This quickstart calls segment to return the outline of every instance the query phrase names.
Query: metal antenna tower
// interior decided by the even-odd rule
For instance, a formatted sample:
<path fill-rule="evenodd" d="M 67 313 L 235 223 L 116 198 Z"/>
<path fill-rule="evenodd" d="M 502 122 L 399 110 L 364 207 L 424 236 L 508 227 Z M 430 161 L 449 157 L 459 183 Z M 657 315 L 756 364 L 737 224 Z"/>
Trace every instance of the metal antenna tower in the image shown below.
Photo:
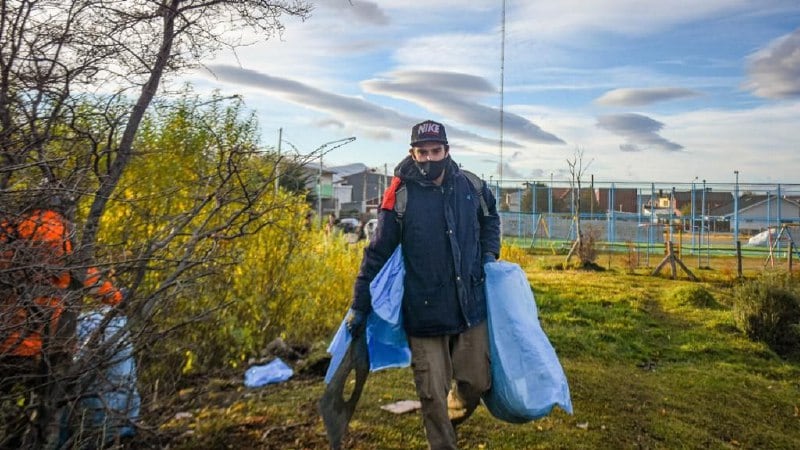
<path fill-rule="evenodd" d="M 502 7 L 501 38 L 500 79 L 500 120 L 499 149 L 500 154 L 499 179 L 499 184 L 502 185 L 503 177 L 503 165 L 504 125 L 504 80 L 505 46 L 506 22 L 506 0 L 502 0 Z"/>

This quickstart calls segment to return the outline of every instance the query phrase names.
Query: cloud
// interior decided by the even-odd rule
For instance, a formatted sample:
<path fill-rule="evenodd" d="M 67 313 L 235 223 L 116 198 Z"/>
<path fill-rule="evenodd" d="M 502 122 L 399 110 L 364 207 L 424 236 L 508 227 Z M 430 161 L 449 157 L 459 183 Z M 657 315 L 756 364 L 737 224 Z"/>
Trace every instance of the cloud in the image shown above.
<path fill-rule="evenodd" d="M 556 38 L 568 35 L 590 39 L 592 34 L 599 31 L 631 36 L 647 35 L 660 32 L 678 24 L 689 23 L 705 18 L 726 14 L 730 15 L 747 8 L 747 2 L 739 0 L 713 0 L 702 2 L 690 0 L 676 0 L 668 2 L 647 2 L 632 0 L 605 0 L 601 2 L 587 2 L 583 0 L 563 0 L 555 2 L 535 1 L 520 3 L 510 21 L 519 32 L 534 33 L 547 38 Z"/>
<path fill-rule="evenodd" d="M 615 89 L 607 92 L 594 101 L 598 104 L 609 106 L 641 106 L 648 105 L 659 102 L 683 98 L 689 98 L 701 95 L 699 92 L 684 88 L 666 87 L 660 88 L 629 88 Z"/>
<path fill-rule="evenodd" d="M 744 86 L 758 96 L 774 99 L 800 98 L 800 28 L 791 33 L 775 40 L 765 48 L 751 55 L 748 61 L 748 70 L 749 80 Z"/>
<path fill-rule="evenodd" d="M 643 148 L 635 144 L 629 143 L 625 143 L 627 144 L 620 144 L 619 147 L 620 151 L 627 152 L 639 152 L 643 151 Z"/>
<path fill-rule="evenodd" d="M 329 117 L 328 119 L 320 120 L 315 123 L 315 126 L 322 128 L 330 128 L 334 129 L 341 130 L 345 128 L 345 124 L 338 120 L 333 119 Z"/>
<path fill-rule="evenodd" d="M 529 170 L 528 174 L 528 178 L 536 179 L 540 179 L 540 180 L 545 178 L 548 176 L 548 172 L 546 170 L 539 168 L 534 168 Z"/>
<path fill-rule="evenodd" d="M 505 162 L 502 164 L 503 170 L 503 178 L 507 180 L 510 179 L 520 179 L 525 178 L 523 174 L 510 165 L 510 163 Z M 497 163 L 497 173 L 500 173 L 499 169 L 501 164 Z"/>
<path fill-rule="evenodd" d="M 389 18 L 379 6 L 375 2 L 363 1 L 353 1 L 353 12 L 354 16 L 369 23 L 379 25 L 385 25 L 390 22 Z"/>
<path fill-rule="evenodd" d="M 351 117 L 355 117 L 370 123 L 380 120 L 385 122 L 404 121 L 403 117 L 394 111 L 368 102 L 360 98 L 330 93 L 293 80 L 273 76 L 252 70 L 226 65 L 212 65 L 208 68 L 219 80 L 270 91 L 286 100 L 321 111 L 332 112 L 346 111 Z"/>
<path fill-rule="evenodd" d="M 331 157 L 376 164 L 392 157 L 389 149 L 407 145 L 410 124 L 429 118 L 445 123 L 455 149 L 474 153 L 462 160 L 471 171 L 497 175 L 501 75 L 504 83 L 504 162 L 516 172 L 547 177 L 563 165 L 565 147 L 545 146 L 518 129 L 509 113 L 564 142 L 584 147 L 598 158 L 592 172 L 607 179 L 681 178 L 689 167 L 697 167 L 705 178 L 714 179 L 717 171 L 729 177 L 734 168 L 755 167 L 761 159 L 765 178 L 792 180 L 791 164 L 777 164 L 773 161 L 797 161 L 799 96 L 795 94 L 800 77 L 790 51 L 798 48 L 797 25 L 786 20 L 800 12 L 798 0 L 710 0 L 698 3 L 687 0 L 659 3 L 626 0 L 539 2 L 508 2 L 505 48 L 501 60 L 500 5 L 497 1 L 430 0 L 423 8 L 406 0 L 352 0 L 320 0 L 312 18 L 303 25 L 290 20 L 282 38 L 239 50 L 238 59 L 228 58 L 223 64 L 249 69 L 272 78 L 253 78 L 245 85 L 237 82 L 203 83 L 248 96 L 248 107 L 257 106 L 266 136 L 282 127 L 284 134 L 300 143 L 300 135 L 315 143 L 345 134 L 359 137 L 346 151 Z M 626 112 L 644 113 L 637 124 L 633 117 L 599 115 Z M 658 115 L 645 108 L 653 104 L 660 107 Z M 400 71 L 418 73 L 401 79 Z M 780 102 L 768 101 L 767 97 L 789 99 Z M 357 84 L 378 81 L 387 85 Z M 391 19 L 382 24 L 381 14 Z"/>
<path fill-rule="evenodd" d="M 408 70 L 447 70 L 451 71 L 476 74 L 485 77 L 499 76 L 498 68 L 500 49 L 500 37 L 494 32 L 483 32 L 461 33 L 451 32 L 425 35 L 413 35 L 398 42 L 392 54 L 392 58 L 396 66 Z"/>
<path fill-rule="evenodd" d="M 632 113 L 627 114 L 607 115 L 598 117 L 596 126 L 626 138 L 626 143 L 620 145 L 620 150 L 627 152 L 637 152 L 652 148 L 669 151 L 675 151 L 682 150 L 683 146 L 670 141 L 660 136 L 658 133 L 663 128 L 664 124 L 643 115 Z"/>
<path fill-rule="evenodd" d="M 258 89 L 286 101 L 331 115 L 330 120 L 323 123 L 326 127 L 334 123 L 358 130 L 369 136 L 386 140 L 395 132 L 407 135 L 412 125 L 421 118 L 402 114 L 392 109 L 372 103 L 359 97 L 346 96 L 319 89 L 300 82 L 230 65 L 209 65 L 209 69 L 218 80 L 229 83 Z M 448 136 L 451 141 L 461 141 L 463 150 L 481 152 L 480 147 L 496 148 L 498 144 L 496 139 L 487 138 L 473 132 L 447 124 Z M 453 86 L 454 90 L 463 92 L 481 88 L 479 83 L 468 76 L 456 76 L 454 79 L 463 81 Z M 511 148 L 521 148 L 517 142 L 509 141 L 504 144 Z"/>
<path fill-rule="evenodd" d="M 334 0 L 332 1 L 319 1 L 317 4 L 322 7 L 336 10 L 341 12 L 346 16 L 345 19 L 354 19 L 360 22 L 375 25 L 385 25 L 390 23 L 390 19 L 377 3 L 370 1 L 349 0 L 349 2 L 344 0 Z"/>
<path fill-rule="evenodd" d="M 368 80 L 361 83 L 363 90 L 375 94 L 385 95 L 413 102 L 443 116 L 448 117 L 457 122 L 480 128 L 499 129 L 500 110 L 477 102 L 482 97 L 498 94 L 493 86 L 484 78 L 462 73 L 433 71 L 401 71 L 390 72 L 385 78 Z M 537 125 L 525 118 L 516 114 L 503 111 L 503 133 L 513 138 L 539 144 L 565 144 L 563 140 L 556 136 L 543 130 Z"/>

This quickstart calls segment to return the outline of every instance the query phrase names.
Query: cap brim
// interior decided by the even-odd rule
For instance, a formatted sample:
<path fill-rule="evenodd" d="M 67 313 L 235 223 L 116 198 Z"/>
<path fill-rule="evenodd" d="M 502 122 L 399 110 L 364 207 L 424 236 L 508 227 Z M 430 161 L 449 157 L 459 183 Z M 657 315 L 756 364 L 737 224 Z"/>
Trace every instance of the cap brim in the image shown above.
<path fill-rule="evenodd" d="M 413 146 L 421 143 L 430 142 L 437 142 L 445 144 L 449 143 L 448 142 L 447 140 L 437 139 L 421 139 L 423 140 L 419 140 L 411 142 L 410 145 Z"/>

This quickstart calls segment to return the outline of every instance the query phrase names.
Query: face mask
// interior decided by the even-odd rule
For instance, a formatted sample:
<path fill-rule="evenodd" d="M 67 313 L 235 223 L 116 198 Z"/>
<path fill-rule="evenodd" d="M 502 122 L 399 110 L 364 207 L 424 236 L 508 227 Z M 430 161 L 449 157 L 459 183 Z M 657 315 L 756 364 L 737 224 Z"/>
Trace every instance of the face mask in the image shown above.
<path fill-rule="evenodd" d="M 442 174 L 448 163 L 450 159 L 448 154 L 448 156 L 439 161 L 435 161 L 415 162 L 416 165 L 420 172 L 426 180 L 431 181 L 436 180 Z"/>

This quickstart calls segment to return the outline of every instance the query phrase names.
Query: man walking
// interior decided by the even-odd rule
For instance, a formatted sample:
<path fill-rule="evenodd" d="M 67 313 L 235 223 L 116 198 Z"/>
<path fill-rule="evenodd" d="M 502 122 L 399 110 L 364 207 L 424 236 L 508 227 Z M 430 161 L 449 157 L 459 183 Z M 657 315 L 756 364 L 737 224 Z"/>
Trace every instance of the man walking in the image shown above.
<path fill-rule="evenodd" d="M 348 328 L 354 337 L 363 332 L 370 306 L 369 284 L 400 243 L 406 271 L 402 304 L 403 323 L 412 353 L 412 365 L 417 393 L 420 399 L 426 436 L 431 449 L 457 449 L 455 427 L 470 416 L 491 384 L 483 263 L 497 260 L 500 250 L 500 223 L 493 194 L 477 176 L 461 169 L 451 158 L 445 128 L 442 124 L 429 120 L 413 126 L 409 154 L 395 169 L 393 181 L 385 193 L 374 237 L 365 251 L 354 289 L 353 312 L 348 321 Z"/>

